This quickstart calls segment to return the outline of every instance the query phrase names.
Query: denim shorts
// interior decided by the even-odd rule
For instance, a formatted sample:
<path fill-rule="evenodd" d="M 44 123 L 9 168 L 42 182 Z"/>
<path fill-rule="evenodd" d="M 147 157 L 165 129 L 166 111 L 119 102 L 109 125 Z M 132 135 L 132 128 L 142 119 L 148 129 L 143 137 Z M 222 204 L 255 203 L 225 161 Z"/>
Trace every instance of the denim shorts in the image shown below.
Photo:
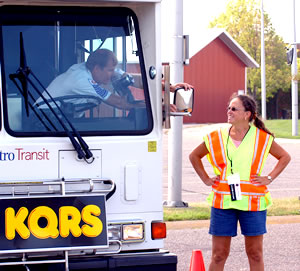
<path fill-rule="evenodd" d="M 233 237 L 237 235 L 237 225 L 239 221 L 242 234 L 246 236 L 256 236 L 264 234 L 267 232 L 266 227 L 266 218 L 267 212 L 266 210 L 262 211 L 244 211 L 233 209 L 218 209 L 211 206 L 211 215 L 209 233 L 215 236 L 231 236 Z"/>

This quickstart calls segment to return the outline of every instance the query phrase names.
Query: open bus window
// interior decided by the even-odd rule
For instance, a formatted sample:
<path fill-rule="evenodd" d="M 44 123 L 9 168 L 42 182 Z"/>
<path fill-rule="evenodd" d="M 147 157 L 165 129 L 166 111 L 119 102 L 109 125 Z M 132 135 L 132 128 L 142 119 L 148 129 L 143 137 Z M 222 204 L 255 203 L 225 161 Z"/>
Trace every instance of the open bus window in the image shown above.
<path fill-rule="evenodd" d="M 25 7 L 21 8 L 5 6 L 0 8 L 1 40 L 2 44 L 1 51 L 2 88 L 4 97 L 5 127 L 8 132 L 15 136 L 37 136 L 41 135 L 54 136 L 65 133 L 66 117 L 81 134 L 109 135 L 146 134 L 152 130 L 152 117 L 145 71 L 137 20 L 131 10 L 124 8 L 100 8 L 36 7 Z M 117 61 L 114 66 L 108 80 L 102 81 L 95 78 L 93 70 L 86 65 L 88 58 L 98 50 L 108 50 L 113 53 Z M 11 80 L 12 76 L 18 77 L 23 59 L 20 53 L 20 32 L 23 38 L 24 49 L 28 71 L 28 80 L 26 80 L 27 96 L 23 84 Z M 124 108 L 108 103 L 107 95 L 119 98 L 132 106 Z M 52 98 L 48 96 L 49 92 Z"/>

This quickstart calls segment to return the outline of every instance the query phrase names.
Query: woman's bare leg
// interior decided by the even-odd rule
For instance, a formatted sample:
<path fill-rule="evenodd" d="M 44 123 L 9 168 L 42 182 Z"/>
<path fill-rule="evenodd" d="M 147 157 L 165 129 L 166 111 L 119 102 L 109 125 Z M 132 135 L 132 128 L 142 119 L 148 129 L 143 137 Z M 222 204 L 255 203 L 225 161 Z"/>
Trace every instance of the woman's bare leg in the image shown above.
<path fill-rule="evenodd" d="M 245 247 L 249 262 L 250 268 L 251 271 L 263 271 L 264 269 L 263 250 L 263 235 L 258 235 L 260 236 L 245 236 Z"/>
<path fill-rule="evenodd" d="M 230 249 L 231 240 L 231 236 L 212 236 L 212 253 L 211 262 L 209 267 L 209 271 L 222 271 L 224 268 L 225 263 L 229 255 Z"/>

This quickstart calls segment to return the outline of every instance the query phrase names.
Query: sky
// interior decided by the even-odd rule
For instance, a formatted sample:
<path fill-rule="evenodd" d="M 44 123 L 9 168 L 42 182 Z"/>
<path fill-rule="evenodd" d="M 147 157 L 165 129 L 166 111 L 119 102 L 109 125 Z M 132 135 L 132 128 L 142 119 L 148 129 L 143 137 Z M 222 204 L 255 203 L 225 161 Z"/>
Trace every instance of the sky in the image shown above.
<path fill-rule="evenodd" d="M 209 22 L 219 15 L 224 11 L 229 0 L 183 0 L 184 24 L 183 23 L 184 31 L 190 31 L 188 29 L 207 28 Z M 263 0 L 264 8 L 265 12 L 270 16 L 272 24 L 278 34 L 283 37 L 285 42 L 293 42 L 293 0 Z M 296 9 L 296 36 L 300 43 L 300 0 L 295 0 Z M 192 18 L 197 19 L 193 20 Z"/>
<path fill-rule="evenodd" d="M 225 11 L 228 0 L 183 0 L 183 34 L 190 35 L 190 41 L 194 41 L 196 37 L 200 38 L 199 32 L 206 30 L 210 21 L 211 21 Z M 271 22 L 277 34 L 281 36 L 286 43 L 291 43 L 294 41 L 293 14 L 293 1 L 295 1 L 296 33 L 296 41 L 300 44 L 300 0 L 263 0 L 264 10 L 269 16 L 271 18 Z M 166 33 L 168 26 L 168 15 L 170 11 L 167 4 L 174 0 L 162 0 L 162 34 Z M 163 53 L 164 55 L 164 48 Z"/>

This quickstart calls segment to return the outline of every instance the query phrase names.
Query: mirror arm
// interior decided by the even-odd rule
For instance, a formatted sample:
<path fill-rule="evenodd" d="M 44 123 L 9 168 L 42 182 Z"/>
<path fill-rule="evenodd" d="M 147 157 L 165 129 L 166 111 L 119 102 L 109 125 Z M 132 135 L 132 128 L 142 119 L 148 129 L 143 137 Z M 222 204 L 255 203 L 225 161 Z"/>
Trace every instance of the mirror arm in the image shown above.
<path fill-rule="evenodd" d="M 170 115 L 173 116 L 192 116 L 190 112 L 170 112 Z"/>

